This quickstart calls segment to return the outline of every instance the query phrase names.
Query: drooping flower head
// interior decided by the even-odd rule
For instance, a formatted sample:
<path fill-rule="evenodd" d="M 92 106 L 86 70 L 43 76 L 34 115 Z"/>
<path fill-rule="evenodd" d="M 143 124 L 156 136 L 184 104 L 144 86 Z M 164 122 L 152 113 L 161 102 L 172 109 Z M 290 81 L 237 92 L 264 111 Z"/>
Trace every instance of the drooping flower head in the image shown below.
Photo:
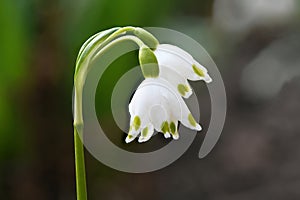
<path fill-rule="evenodd" d="M 102 31 L 90 37 L 82 46 L 77 57 L 74 78 L 74 140 L 77 183 L 76 181 L 78 199 L 86 199 L 84 153 L 83 145 L 80 136 L 82 136 L 84 128 L 83 105 L 83 91 L 87 76 L 91 68 L 91 62 L 97 58 L 104 55 L 112 46 L 124 41 L 131 41 L 138 45 L 139 49 L 139 59 L 142 72 L 145 78 L 136 91 L 129 105 L 130 121 L 130 129 L 125 141 L 129 143 L 139 136 L 138 142 L 145 142 L 149 140 L 155 131 L 162 132 L 166 138 L 172 137 L 174 139 L 179 139 L 178 126 L 178 122 L 191 129 L 200 131 L 201 127 L 196 121 L 182 98 L 187 98 L 193 93 L 188 81 L 203 80 L 208 83 L 212 81 L 206 69 L 196 61 L 195 61 L 191 55 L 178 47 L 167 44 L 159 44 L 159 42 L 152 34 L 141 28 L 137 27 L 128 26 L 126 27 L 117 27 Z"/>
<path fill-rule="evenodd" d="M 151 76 L 145 79 L 140 85 L 134 95 L 129 105 L 129 112 L 131 116 L 130 121 L 130 129 L 125 141 L 128 143 L 132 141 L 138 136 L 139 136 L 138 142 L 144 142 L 149 140 L 153 134 L 155 130 L 164 134 L 166 138 L 172 137 L 174 139 L 179 139 L 178 126 L 178 122 L 191 129 L 199 131 L 201 130 L 201 126 L 197 123 L 189 110 L 182 97 L 187 98 L 193 93 L 188 80 L 196 81 L 199 80 L 203 80 L 209 84 L 212 80 L 208 73 L 207 69 L 197 62 L 190 54 L 176 46 L 168 44 L 161 44 L 160 43 L 150 56 L 153 63 L 157 62 L 159 71 L 158 76 L 156 77 Z M 140 55 L 140 63 L 148 67 L 141 67 L 151 70 L 151 65 L 143 62 Z M 145 75 L 145 70 L 143 72 Z"/>
<path fill-rule="evenodd" d="M 147 78 L 141 83 L 134 95 L 129 105 L 129 110 L 131 117 L 130 122 L 131 126 L 125 142 L 130 142 L 140 134 L 139 142 L 144 142 L 150 139 L 153 134 L 154 130 L 163 133 L 166 138 L 170 137 L 172 135 L 173 139 L 178 139 L 179 135 L 177 129 L 179 120 L 184 125 L 194 130 L 201 131 L 201 126 L 196 122 L 184 101 L 183 100 L 180 95 L 172 85 L 160 76 L 159 78 Z"/>
<path fill-rule="evenodd" d="M 126 141 L 127 143 L 132 141 L 139 136 L 139 142 L 144 142 L 149 140 L 155 131 L 162 132 L 166 138 L 171 137 L 174 139 L 179 139 L 178 126 L 178 122 L 189 128 L 200 131 L 201 127 L 195 120 L 184 101 L 183 98 L 189 98 L 193 92 L 191 87 L 188 81 L 195 81 L 202 80 L 209 84 L 212 80 L 206 68 L 196 61 L 189 53 L 178 47 L 170 44 L 159 44 L 159 42 L 152 34 L 141 28 L 129 26 L 127 27 L 118 27 L 100 32 L 89 38 L 83 45 L 79 52 L 76 64 L 74 79 L 74 89 L 75 93 L 74 102 L 74 127 L 79 134 L 82 134 L 84 125 L 82 106 L 82 100 L 83 90 L 87 75 L 91 67 L 90 62 L 102 55 L 110 48 L 115 45 L 126 40 L 136 43 L 139 47 L 139 60 L 142 72 L 145 79 L 140 85 L 134 95 L 129 105 L 130 121 L 130 129 Z"/>

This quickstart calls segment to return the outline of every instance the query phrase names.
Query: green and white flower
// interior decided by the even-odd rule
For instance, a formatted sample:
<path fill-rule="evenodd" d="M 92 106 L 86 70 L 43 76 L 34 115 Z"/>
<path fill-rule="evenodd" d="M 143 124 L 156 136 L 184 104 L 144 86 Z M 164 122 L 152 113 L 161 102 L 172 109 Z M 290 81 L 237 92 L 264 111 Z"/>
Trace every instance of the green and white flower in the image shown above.
<path fill-rule="evenodd" d="M 200 131 L 201 127 L 195 120 L 182 97 L 187 98 L 192 94 L 192 90 L 187 80 L 203 80 L 208 83 L 212 81 L 206 69 L 196 61 L 185 51 L 175 46 L 167 44 L 159 44 L 159 42 L 150 32 L 138 27 L 127 26 L 113 28 L 100 32 L 90 37 L 82 46 L 77 57 L 74 78 L 74 141 L 75 153 L 76 177 L 77 199 L 87 200 L 85 175 L 84 152 L 83 144 L 80 137 L 83 135 L 84 126 L 83 107 L 83 91 L 87 76 L 91 69 L 91 64 L 95 59 L 100 57 L 107 53 L 109 49 L 125 41 L 129 41 L 135 43 L 139 49 L 139 60 L 142 72 L 145 79 L 140 85 L 134 95 L 129 105 L 129 111 L 131 116 L 130 123 L 130 130 L 124 142 L 129 143 L 139 136 L 138 142 L 145 142 L 149 140 L 153 134 L 155 130 L 164 134 L 165 138 L 172 137 L 174 139 L 179 139 L 178 128 L 178 122 L 191 129 Z"/>
<path fill-rule="evenodd" d="M 192 89 L 188 81 L 195 81 L 202 80 L 209 84 L 212 80 L 208 73 L 207 69 L 200 64 L 188 53 L 179 47 L 169 44 L 159 44 L 159 42 L 152 34 L 141 28 L 128 26 L 129 27 L 113 28 L 96 34 L 87 40 L 80 49 L 76 64 L 74 79 L 75 92 L 74 113 L 74 127 L 78 133 L 82 134 L 84 124 L 82 112 L 82 95 L 86 77 L 90 69 L 90 62 L 96 58 L 101 56 L 111 47 L 123 41 L 131 41 L 135 43 L 139 46 L 139 61 L 143 75 L 145 79 L 138 88 L 129 106 L 129 111 L 131 116 L 129 133 L 125 141 L 129 143 L 139 136 L 139 142 L 144 142 L 149 140 L 155 130 L 164 133 L 165 138 L 172 137 L 174 139 L 179 139 L 178 128 L 178 122 L 189 128 L 200 131 L 201 127 L 195 120 L 184 101 L 183 98 L 188 98 L 192 93 Z"/>
<path fill-rule="evenodd" d="M 201 127 L 195 120 L 182 97 L 187 98 L 192 94 L 192 90 L 187 80 L 198 81 L 196 80 L 202 80 L 209 84 L 212 80 L 208 73 L 207 69 L 197 62 L 190 54 L 176 46 L 168 44 L 159 44 L 154 51 L 147 47 L 142 47 L 139 52 L 139 58 L 143 74 L 146 79 L 141 83 L 134 95 L 129 105 L 129 112 L 131 116 L 130 123 L 130 129 L 128 135 L 125 140 L 127 144 L 139 136 L 138 142 L 145 142 L 149 140 L 153 134 L 155 130 L 164 134 L 165 138 L 173 137 L 173 139 L 179 139 L 178 128 L 178 122 L 191 129 L 200 131 Z"/>
<path fill-rule="evenodd" d="M 186 79 L 194 81 L 200 80 L 204 80 L 206 83 L 210 83 L 212 80 L 208 73 L 207 69 L 204 67 L 199 63 L 188 53 L 182 49 L 176 46 L 168 44 L 159 44 L 154 52 L 155 55 L 157 59 L 159 65 L 161 70 L 164 67 L 166 67 L 174 70 Z"/>
<path fill-rule="evenodd" d="M 200 64 L 189 54 L 187 52 L 176 46 L 168 44 L 159 44 L 153 52 L 156 57 L 159 67 L 160 72 L 158 76 L 163 78 L 173 85 L 182 97 L 187 98 L 192 94 L 192 90 L 188 82 L 188 80 L 196 81 L 201 80 L 205 81 L 206 83 L 210 83 L 212 80 L 207 71 L 207 69 Z"/>
<path fill-rule="evenodd" d="M 195 120 L 184 101 L 173 86 L 167 81 L 160 77 L 158 78 L 147 78 L 141 83 L 134 95 L 129 105 L 129 111 L 131 116 L 130 123 L 130 129 L 126 141 L 128 143 L 132 141 L 140 134 L 138 142 L 144 142 L 149 140 L 153 134 L 155 130 L 164 134 L 166 138 L 170 137 L 172 135 L 173 139 L 178 139 L 179 135 L 177 129 L 179 120 L 185 126 L 194 130 L 200 131 L 201 127 Z"/>

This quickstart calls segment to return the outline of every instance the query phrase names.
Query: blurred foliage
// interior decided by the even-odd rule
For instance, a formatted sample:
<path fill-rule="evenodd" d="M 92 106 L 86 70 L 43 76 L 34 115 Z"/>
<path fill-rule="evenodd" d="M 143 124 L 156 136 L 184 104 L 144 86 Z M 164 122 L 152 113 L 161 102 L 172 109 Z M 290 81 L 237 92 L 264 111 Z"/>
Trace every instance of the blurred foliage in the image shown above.
<path fill-rule="evenodd" d="M 23 1 L 9 1 L 5 0 L 1 1 L 0 10 L 0 27 L 2 27 L 0 33 L 0 81 L 1 79 L 0 88 L 0 157 L 6 157 L 16 152 L 22 145 L 24 136 L 22 133 L 22 121 L 16 106 L 15 107 L 17 93 L 21 82 L 23 81 L 27 74 L 28 60 L 27 58 L 28 54 L 28 42 L 26 22 L 23 18 L 26 6 L 22 5 Z"/>
<path fill-rule="evenodd" d="M 69 48 L 70 57 L 73 57 L 78 51 L 80 47 L 87 38 L 95 33 L 112 27 L 121 26 L 126 26 L 130 25 L 135 26 L 154 26 L 159 24 L 170 15 L 174 5 L 174 1 L 168 0 L 163 1 L 159 0 L 146 1 L 144 0 L 129 0 L 125 1 L 119 0 L 102 0 L 76 1 L 76 3 L 73 1 L 64 0 L 62 4 L 63 11 L 65 9 L 72 12 L 67 12 L 65 18 L 63 40 Z"/>

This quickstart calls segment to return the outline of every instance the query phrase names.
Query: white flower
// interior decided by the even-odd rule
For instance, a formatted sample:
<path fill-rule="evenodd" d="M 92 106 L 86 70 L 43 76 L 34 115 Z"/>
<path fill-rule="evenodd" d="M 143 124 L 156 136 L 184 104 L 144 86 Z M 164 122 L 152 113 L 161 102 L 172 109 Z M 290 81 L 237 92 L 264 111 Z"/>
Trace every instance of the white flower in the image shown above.
<path fill-rule="evenodd" d="M 161 71 L 165 71 L 164 70 L 165 67 L 169 69 L 171 69 L 175 71 L 179 74 L 185 79 L 192 80 L 192 81 L 203 80 L 207 83 L 210 83 L 212 80 L 210 76 L 209 76 L 206 68 L 204 67 L 193 58 L 190 54 L 178 47 L 173 45 L 167 44 L 159 44 L 154 52 L 154 53 L 156 57 Z M 163 76 L 165 75 L 163 74 L 159 74 Z"/>
<path fill-rule="evenodd" d="M 159 44 L 159 42 L 152 34 L 141 28 L 128 26 L 130 27 L 116 28 L 111 29 L 99 33 L 88 39 L 81 48 L 76 62 L 76 66 L 74 78 L 75 91 L 74 114 L 74 126 L 81 134 L 83 125 L 83 111 L 82 100 L 83 90 L 88 72 L 90 71 L 90 62 L 99 57 L 104 55 L 107 50 L 120 42 L 129 40 L 135 43 L 139 46 L 139 53 L 138 57 L 142 73 L 145 79 L 139 86 L 132 99 L 129 106 L 129 111 L 131 116 L 129 133 L 125 141 L 128 143 L 134 140 L 140 133 L 139 142 L 144 142 L 149 140 L 155 131 L 162 132 L 167 139 L 172 136 L 174 140 L 179 138 L 178 130 L 178 122 L 189 128 L 200 131 L 201 127 L 195 120 L 184 101 L 182 97 L 187 98 L 192 94 L 192 89 L 189 84 L 188 80 L 196 81 L 203 80 L 208 83 L 212 81 L 206 69 L 193 58 L 190 54 L 176 46 L 167 44 Z"/>
<path fill-rule="evenodd" d="M 179 135 L 177 129 L 179 120 L 186 127 L 199 131 L 201 130 L 201 126 L 196 122 L 184 101 L 171 84 L 165 80 L 159 77 L 160 78 L 147 78 L 141 83 L 134 95 L 129 105 L 129 111 L 131 116 L 129 133 L 125 141 L 128 143 L 132 141 L 141 133 L 138 142 L 144 142 L 149 140 L 153 134 L 155 130 L 163 133 L 166 138 L 170 137 L 172 135 L 173 139 L 178 139 Z"/>
<path fill-rule="evenodd" d="M 192 90 L 187 80 L 197 81 L 198 80 L 203 80 L 207 83 L 211 82 L 212 80 L 208 73 L 207 69 L 197 62 L 190 54 L 176 46 L 167 44 L 159 44 L 153 52 L 149 47 L 143 46 L 139 52 L 139 58 L 143 74 L 146 79 L 141 83 L 134 95 L 129 105 L 129 112 L 131 116 L 130 123 L 130 129 L 128 135 L 125 140 L 127 144 L 132 141 L 140 134 L 138 142 L 144 142 L 149 140 L 153 134 L 155 130 L 164 134 L 165 138 L 173 137 L 173 139 L 179 139 L 178 128 L 178 122 L 191 129 L 199 131 L 201 130 L 201 126 L 196 122 L 189 109 L 182 98 L 182 97 L 187 98 L 192 94 Z"/>

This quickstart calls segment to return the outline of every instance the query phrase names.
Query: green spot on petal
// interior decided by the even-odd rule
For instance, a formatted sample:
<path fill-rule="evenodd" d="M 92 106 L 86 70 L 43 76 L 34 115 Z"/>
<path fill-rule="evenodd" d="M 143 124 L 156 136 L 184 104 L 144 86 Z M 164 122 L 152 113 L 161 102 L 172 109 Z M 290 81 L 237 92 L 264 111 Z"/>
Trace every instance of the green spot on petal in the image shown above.
<path fill-rule="evenodd" d="M 192 126 L 196 127 L 197 122 L 195 120 L 191 113 L 188 115 L 188 118 L 189 122 Z"/>
<path fill-rule="evenodd" d="M 185 93 L 189 91 L 189 90 L 188 86 L 187 86 L 183 84 L 179 84 L 177 87 L 177 88 L 179 92 L 182 96 L 185 96 Z"/>
<path fill-rule="evenodd" d="M 193 70 L 197 75 L 201 77 L 205 77 L 205 75 L 203 71 L 204 70 L 199 69 L 194 63 L 192 66 Z"/>
<path fill-rule="evenodd" d="M 133 136 L 129 134 L 128 137 L 130 140 Z"/>
<path fill-rule="evenodd" d="M 170 130 L 172 134 L 175 134 L 176 130 L 176 127 L 174 122 L 171 122 L 170 125 Z"/>
<path fill-rule="evenodd" d="M 163 133 L 165 133 L 169 132 L 169 126 L 167 121 L 164 121 L 161 126 L 161 129 Z"/>
<path fill-rule="evenodd" d="M 143 137 L 146 137 L 148 133 L 148 127 L 147 127 L 143 129 L 142 134 Z"/>
<path fill-rule="evenodd" d="M 134 120 L 133 121 L 133 126 L 137 132 L 137 130 L 138 130 L 141 124 L 141 121 L 139 116 L 135 116 Z"/>

